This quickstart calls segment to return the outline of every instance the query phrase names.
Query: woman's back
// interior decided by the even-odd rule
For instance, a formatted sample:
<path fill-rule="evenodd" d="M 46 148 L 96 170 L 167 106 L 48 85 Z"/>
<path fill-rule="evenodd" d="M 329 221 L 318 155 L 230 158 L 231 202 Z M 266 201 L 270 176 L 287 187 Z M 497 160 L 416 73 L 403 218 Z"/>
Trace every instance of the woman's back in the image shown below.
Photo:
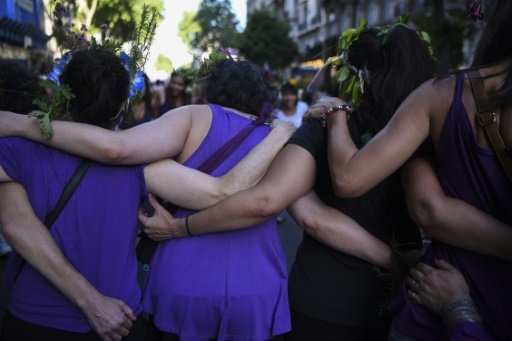
<path fill-rule="evenodd" d="M 248 340 L 268 339 L 289 329 L 288 301 L 286 288 L 287 274 L 285 260 L 274 219 L 271 219 L 254 227 L 234 232 L 219 233 L 167 241 L 160 245 L 153 259 L 144 301 L 144 308 L 154 314 L 157 327 L 167 332 L 177 334 L 183 339 L 190 337 L 212 339 L 234 339 L 242 336 Z M 186 166 L 197 168 L 237 133 L 252 123 L 251 119 L 219 106 L 211 105 L 212 114 L 209 121 L 206 112 L 202 111 L 193 117 L 192 130 L 180 158 Z M 268 128 L 262 125 L 256 128 L 212 174 L 218 177 L 227 172 L 267 134 Z M 182 209 L 176 212 L 177 217 L 187 216 L 191 212 Z M 196 118 L 202 121 L 195 124 Z"/>

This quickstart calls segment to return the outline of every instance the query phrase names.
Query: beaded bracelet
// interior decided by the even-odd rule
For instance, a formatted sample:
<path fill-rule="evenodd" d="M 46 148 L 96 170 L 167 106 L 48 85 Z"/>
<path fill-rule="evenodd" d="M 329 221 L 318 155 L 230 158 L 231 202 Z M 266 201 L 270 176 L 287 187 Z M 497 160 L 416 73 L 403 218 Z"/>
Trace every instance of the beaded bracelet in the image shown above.
<path fill-rule="evenodd" d="M 449 329 L 458 323 L 458 322 L 465 321 L 480 323 L 481 319 L 479 315 L 476 307 L 473 302 L 469 299 L 459 299 L 448 305 L 444 310 L 443 317 L 443 321 L 445 325 Z"/>
<path fill-rule="evenodd" d="M 324 111 L 320 117 L 321 120 L 324 127 L 326 126 L 326 123 L 327 117 L 338 111 L 345 111 L 346 113 L 346 118 L 348 121 L 353 110 L 351 106 L 347 104 L 342 104 L 340 105 L 333 106 Z"/>

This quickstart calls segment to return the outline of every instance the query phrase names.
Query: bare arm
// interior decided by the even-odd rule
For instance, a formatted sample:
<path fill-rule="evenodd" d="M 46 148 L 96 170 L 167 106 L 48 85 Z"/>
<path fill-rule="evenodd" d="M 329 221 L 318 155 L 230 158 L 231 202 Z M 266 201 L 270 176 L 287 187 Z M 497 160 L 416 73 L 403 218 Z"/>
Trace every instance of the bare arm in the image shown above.
<path fill-rule="evenodd" d="M 328 149 L 328 158 L 334 189 L 339 197 L 355 197 L 363 194 L 394 172 L 408 159 L 429 134 L 432 108 L 432 103 L 437 103 L 432 99 L 437 93 L 431 82 L 427 82 L 414 91 L 402 104 L 386 126 L 367 144 L 359 151 L 352 140 L 348 130 L 346 112 L 338 111 L 329 116 L 327 121 L 329 130 Z M 343 102 L 339 99 L 333 98 L 322 98 L 315 107 L 317 112 Z"/>
<path fill-rule="evenodd" d="M 294 130 L 293 124 L 279 121 L 265 139 L 261 142 L 245 157 L 225 175 L 217 178 L 184 166 L 172 160 L 164 160 L 153 163 L 145 167 L 144 173 L 149 192 L 182 207 L 199 210 L 210 206 L 241 190 L 246 189 L 256 184 L 263 176 L 274 158 L 288 140 Z"/>
<path fill-rule="evenodd" d="M 81 309 L 92 327 L 103 340 L 113 340 L 128 334 L 135 316 L 129 307 L 120 300 L 104 296 L 97 291 L 67 260 L 54 240 L 49 231 L 36 216 L 31 207 L 25 191 L 19 184 L 11 182 L 0 183 L 0 226 L 5 237 L 14 249 L 29 263 L 44 276 L 74 304 Z M 4 176 L 3 169 L 0 173 Z"/>
<path fill-rule="evenodd" d="M 8 112 L 0 112 L 0 136 L 8 136 L 17 135 L 43 143 L 70 153 L 108 164 L 131 164 L 146 163 L 177 155 L 181 150 L 190 131 L 192 111 L 200 111 L 211 110 L 206 106 L 189 106 L 176 109 L 167 113 L 156 120 L 143 124 L 127 130 L 116 132 L 91 125 L 73 122 L 53 121 L 52 125 L 54 132 L 52 139 L 46 139 L 41 136 L 36 119 Z"/>
<path fill-rule="evenodd" d="M 389 246 L 371 234 L 350 217 L 322 202 L 315 192 L 312 191 L 293 203 L 288 209 L 297 223 L 316 239 L 333 248 L 381 267 L 386 268 L 390 268 L 391 264 L 391 252 Z"/>
<path fill-rule="evenodd" d="M 491 216 L 461 200 L 446 196 L 438 180 L 432 163 L 423 158 L 417 158 L 407 164 L 404 174 L 404 188 L 409 212 L 411 216 L 432 238 L 454 246 L 491 256 L 507 261 L 512 262 L 512 228 Z"/>
<path fill-rule="evenodd" d="M 234 230 L 250 226 L 264 221 L 276 215 L 293 202 L 308 192 L 313 186 L 316 173 L 316 167 L 314 158 L 308 151 L 296 145 L 289 144 L 279 153 L 264 177 L 256 186 L 240 192 L 203 211 L 190 216 L 189 221 L 190 229 L 193 235 L 203 234 L 213 232 Z M 175 219 L 163 209 L 157 206 L 155 215 L 147 218 L 143 213 L 139 214 L 139 219 L 144 226 L 144 230 L 152 239 L 160 240 L 187 235 L 184 219 Z"/>

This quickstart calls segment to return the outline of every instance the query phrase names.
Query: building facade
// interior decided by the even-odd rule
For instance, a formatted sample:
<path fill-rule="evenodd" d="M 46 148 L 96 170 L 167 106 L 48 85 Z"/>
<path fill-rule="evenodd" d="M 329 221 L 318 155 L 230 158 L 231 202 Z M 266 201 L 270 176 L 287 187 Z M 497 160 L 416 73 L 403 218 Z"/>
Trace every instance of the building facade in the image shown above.
<path fill-rule="evenodd" d="M 45 32 L 45 17 L 43 0 L 2 0 L 0 3 L 0 59 L 7 59 L 16 60 L 25 64 L 37 72 L 47 64 L 49 59 L 51 60 L 51 55 L 47 47 L 47 43 L 50 38 Z"/>

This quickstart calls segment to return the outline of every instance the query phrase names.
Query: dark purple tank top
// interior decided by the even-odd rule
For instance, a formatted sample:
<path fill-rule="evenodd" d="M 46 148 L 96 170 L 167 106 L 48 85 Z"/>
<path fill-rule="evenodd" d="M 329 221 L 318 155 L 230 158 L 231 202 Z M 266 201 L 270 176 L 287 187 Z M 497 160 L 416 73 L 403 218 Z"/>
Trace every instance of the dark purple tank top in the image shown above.
<path fill-rule="evenodd" d="M 481 148 L 476 138 L 475 129 L 470 121 L 462 100 L 462 93 L 465 73 L 461 72 L 457 74 L 454 98 L 446 118 L 436 153 L 438 176 L 446 195 L 463 200 L 495 217 L 508 225 L 512 225 L 512 185 L 506 176 L 492 148 Z M 431 265 L 436 258 L 445 259 L 461 271 L 469 285 L 472 297 L 482 318 L 484 325 L 498 340 L 512 340 L 512 264 L 497 259 L 461 249 L 437 241 L 433 241 L 423 261 Z M 443 340 L 443 326 L 441 318 L 409 300 L 404 286 L 391 304 L 390 309 L 396 317 L 397 327 L 405 333 L 419 340 Z"/>

